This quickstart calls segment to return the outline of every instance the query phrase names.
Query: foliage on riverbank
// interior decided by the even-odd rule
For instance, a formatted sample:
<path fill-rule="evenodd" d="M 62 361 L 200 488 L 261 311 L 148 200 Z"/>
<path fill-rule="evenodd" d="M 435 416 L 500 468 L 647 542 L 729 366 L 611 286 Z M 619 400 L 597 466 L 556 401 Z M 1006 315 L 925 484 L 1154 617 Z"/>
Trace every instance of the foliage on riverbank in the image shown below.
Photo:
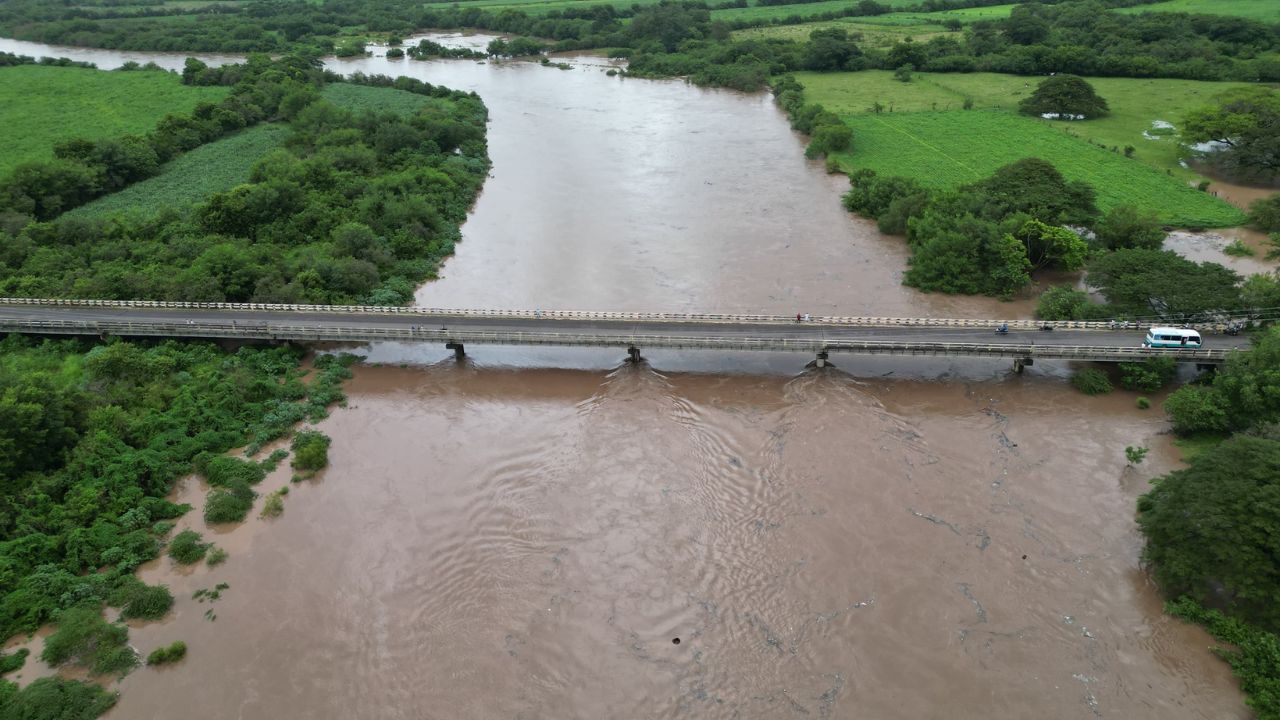
<path fill-rule="evenodd" d="M 60 628 L 46 643 L 46 659 L 51 663 L 80 662 L 94 672 L 124 672 L 137 661 L 125 643 L 128 629 L 101 620 L 101 605 L 123 607 L 125 617 L 155 618 L 167 612 L 173 599 L 165 588 L 148 588 L 132 574 L 137 565 L 158 556 L 171 519 L 188 509 L 163 499 L 177 479 L 195 469 L 199 458 L 222 457 L 228 449 L 284 435 L 299 418 L 323 416 L 324 406 L 341 399 L 340 383 L 349 361 L 338 358 L 325 362 L 339 369 L 309 383 L 302 381 L 299 350 L 292 348 L 244 348 L 230 355 L 206 343 L 40 342 L 12 336 L 0 342 L 0 582 L 0 635 L 7 637 L 56 621 Z M 40 703 L 69 702 L 75 707 L 106 708 L 111 697 L 58 679 L 17 692 L 11 684 L 0 684 L 0 716 Z M 194 533 L 174 539 L 173 550 L 189 560 L 188 550 L 205 548 Z M 214 472 L 220 480 L 241 475 L 229 467 Z"/>
<path fill-rule="evenodd" d="M 1164 406 L 1177 432 L 1196 441 L 1188 466 L 1153 481 L 1153 489 L 1138 499 L 1138 523 L 1147 540 L 1143 556 L 1170 601 L 1167 612 L 1204 626 L 1215 638 L 1233 646 L 1216 651 L 1230 663 L 1259 718 L 1280 719 L 1280 575 L 1275 559 L 1280 553 L 1280 373 L 1280 328 L 1273 327 L 1256 336 L 1252 352 L 1233 354 L 1208 383 L 1186 385 L 1170 395 Z M 1219 440 L 1227 432 L 1235 432 L 1229 439 Z"/>
<path fill-rule="evenodd" d="M 55 144 L 72 139 L 103 140 L 127 134 L 141 134 L 151 129 L 168 113 L 187 113 L 201 102 L 216 102 L 227 95 L 229 89 L 218 87 L 193 87 L 182 85 L 175 75 L 162 71 L 108 72 L 91 69 L 33 65 L 0 67 L 0 126 L 6 129 L 0 136 L 0 177 L 6 176 L 22 163 L 52 161 Z"/>
<path fill-rule="evenodd" d="M 123 216 L 78 214 L 49 222 L 7 223 L 0 231 L 9 240 L 0 258 L 0 295 L 279 302 L 399 304 L 410 299 L 415 284 L 431 276 L 460 236 L 458 229 L 489 170 L 484 134 L 487 110 L 476 96 L 408 79 L 353 76 L 350 83 L 369 87 L 332 93 L 338 102 L 364 108 L 377 105 L 370 96 L 379 94 L 394 110 L 346 110 L 316 93 L 323 81 L 306 60 L 253 58 L 243 67 L 206 68 L 192 63 L 186 76 L 192 83 L 236 83 L 236 92 L 226 102 L 246 102 L 245 93 L 265 92 L 261 83 L 274 78 L 272 102 L 289 120 L 290 133 L 281 146 L 252 162 L 248 182 L 210 194 L 190 212 L 170 209 L 149 213 L 140 208 Z M 244 166 L 244 158 L 233 158 L 227 164 Z M 195 183 L 220 183 L 212 175 L 199 181 Z M 264 79 L 246 86 L 246 77 Z"/>

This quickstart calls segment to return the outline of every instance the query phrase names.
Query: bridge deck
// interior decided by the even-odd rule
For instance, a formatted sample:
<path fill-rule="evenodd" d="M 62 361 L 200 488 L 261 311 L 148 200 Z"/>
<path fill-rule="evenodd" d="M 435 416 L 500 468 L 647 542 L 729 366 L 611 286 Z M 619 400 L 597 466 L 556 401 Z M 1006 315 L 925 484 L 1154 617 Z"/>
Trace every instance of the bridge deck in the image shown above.
<path fill-rule="evenodd" d="M 1233 347 L 1246 345 L 1242 338 L 1205 335 L 1205 348 L 1190 350 L 1142 349 L 1143 329 L 1112 329 L 1105 323 L 1061 323 L 1054 332 L 1044 332 L 1032 321 L 1009 321 L 1011 332 L 1000 336 L 993 329 L 1002 321 L 911 318 L 812 318 L 802 322 L 779 316 L 698 315 L 486 311 L 133 302 L 0 300 L 0 332 L 336 342 L 373 342 L 377 341 L 638 348 L 747 350 L 910 355 L 952 355 L 1022 359 L 1058 359 L 1104 361 L 1135 361 L 1150 357 L 1172 357 L 1181 362 L 1221 363 Z"/>

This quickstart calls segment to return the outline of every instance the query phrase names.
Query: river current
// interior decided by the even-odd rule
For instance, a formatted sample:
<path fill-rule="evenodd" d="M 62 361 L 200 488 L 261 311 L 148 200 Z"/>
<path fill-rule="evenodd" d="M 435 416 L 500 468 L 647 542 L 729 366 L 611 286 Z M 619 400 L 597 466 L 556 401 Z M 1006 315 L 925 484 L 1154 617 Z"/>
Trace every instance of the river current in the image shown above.
<path fill-rule="evenodd" d="M 986 361 L 840 358 L 838 368 L 806 369 L 803 356 L 657 352 L 630 366 L 616 352 L 476 348 L 459 364 L 444 348 L 382 345 L 356 349 L 368 357 L 347 389 L 350 401 L 319 426 L 332 437 L 331 466 L 316 479 L 292 486 L 282 518 L 207 529 L 199 516 L 205 488 L 190 478 L 174 494 L 197 507 L 182 520 L 231 552 L 222 567 L 178 569 L 166 557 L 142 569 L 144 580 L 169 584 L 178 601 L 170 618 L 133 625 L 131 640 L 142 651 L 182 638 L 191 652 L 174 668 L 137 670 L 118 684 L 123 696 L 108 718 L 1249 718 L 1227 665 L 1206 651 L 1207 634 L 1162 615 L 1159 592 L 1142 569 L 1133 505 L 1152 477 L 1178 466 L 1161 413 L 1135 409 L 1132 393 L 1086 398 L 1060 381 L 1066 366 L 1034 367 L 1021 377 Z M 571 71 L 528 64 L 369 59 L 328 62 L 337 71 L 402 74 L 480 93 L 489 107 L 492 174 L 440 279 L 421 288 L 417 302 L 432 306 L 1026 317 L 1031 304 L 921 294 L 900 286 L 906 249 L 838 207 L 844 181 L 803 157 L 803 144 L 767 96 L 608 76 L 604 58 L 568 57 Z M 0 50 L 90 59 L 105 67 L 146 56 L 0 41 Z M 1146 463 L 1126 467 L 1125 445 L 1151 446 Z M 214 603 L 191 600 L 193 591 L 229 584 Z M 283 467 L 259 488 L 264 493 L 290 483 Z"/>

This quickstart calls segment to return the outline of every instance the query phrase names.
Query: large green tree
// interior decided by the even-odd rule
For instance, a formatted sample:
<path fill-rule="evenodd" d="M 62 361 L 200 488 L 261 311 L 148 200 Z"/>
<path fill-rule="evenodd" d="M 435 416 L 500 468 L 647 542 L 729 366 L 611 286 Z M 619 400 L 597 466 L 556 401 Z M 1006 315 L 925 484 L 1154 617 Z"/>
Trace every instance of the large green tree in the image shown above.
<path fill-rule="evenodd" d="M 1197 263 L 1186 259 L 1173 252 L 1147 249 L 1122 249 L 1100 256 L 1091 262 L 1086 283 L 1102 292 L 1119 313 L 1140 317 L 1153 316 L 1179 321 L 1237 309 L 1240 305 L 1239 275 L 1225 267 L 1211 262 Z"/>
<path fill-rule="evenodd" d="M 1031 95 L 1019 103 L 1019 111 L 1024 114 L 1037 116 L 1050 114 L 1069 119 L 1090 119 L 1104 116 L 1109 113 L 1108 104 L 1086 80 L 1074 75 L 1062 74 L 1052 76 L 1042 81 Z"/>
<path fill-rule="evenodd" d="M 1214 104 L 1200 108 L 1188 114 L 1183 123 L 1182 138 L 1185 143 L 1215 142 L 1222 146 L 1221 150 L 1210 154 L 1210 160 L 1223 169 L 1249 177 L 1272 179 L 1280 175 L 1280 92 L 1264 87 L 1256 86 L 1235 89 L 1219 95 Z"/>

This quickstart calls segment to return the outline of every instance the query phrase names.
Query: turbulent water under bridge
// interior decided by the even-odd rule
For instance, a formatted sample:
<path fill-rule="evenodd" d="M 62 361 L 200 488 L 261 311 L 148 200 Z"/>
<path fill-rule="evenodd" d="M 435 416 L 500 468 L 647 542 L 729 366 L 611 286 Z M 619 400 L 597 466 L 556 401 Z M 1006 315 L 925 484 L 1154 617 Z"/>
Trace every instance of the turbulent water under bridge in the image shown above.
<path fill-rule="evenodd" d="M 443 344 L 461 356 L 467 344 L 532 345 L 621 348 L 637 359 L 642 348 L 802 352 L 814 355 L 821 366 L 831 353 L 970 356 L 1012 359 L 1017 370 L 1039 359 L 1120 362 L 1163 356 L 1204 365 L 1221 364 L 1232 349 L 1245 349 L 1248 343 L 1239 337 L 1204 335 L 1204 347 L 1195 349 L 1151 349 L 1140 346 L 1146 328 L 1135 323 L 964 319 L 652 313 L 473 310 L 391 307 L 33 299 L 0 299 L 0 332 L 57 335 L 197 338 L 308 342 L 426 342 Z M 994 332 L 1003 323 L 1008 333 Z"/>

